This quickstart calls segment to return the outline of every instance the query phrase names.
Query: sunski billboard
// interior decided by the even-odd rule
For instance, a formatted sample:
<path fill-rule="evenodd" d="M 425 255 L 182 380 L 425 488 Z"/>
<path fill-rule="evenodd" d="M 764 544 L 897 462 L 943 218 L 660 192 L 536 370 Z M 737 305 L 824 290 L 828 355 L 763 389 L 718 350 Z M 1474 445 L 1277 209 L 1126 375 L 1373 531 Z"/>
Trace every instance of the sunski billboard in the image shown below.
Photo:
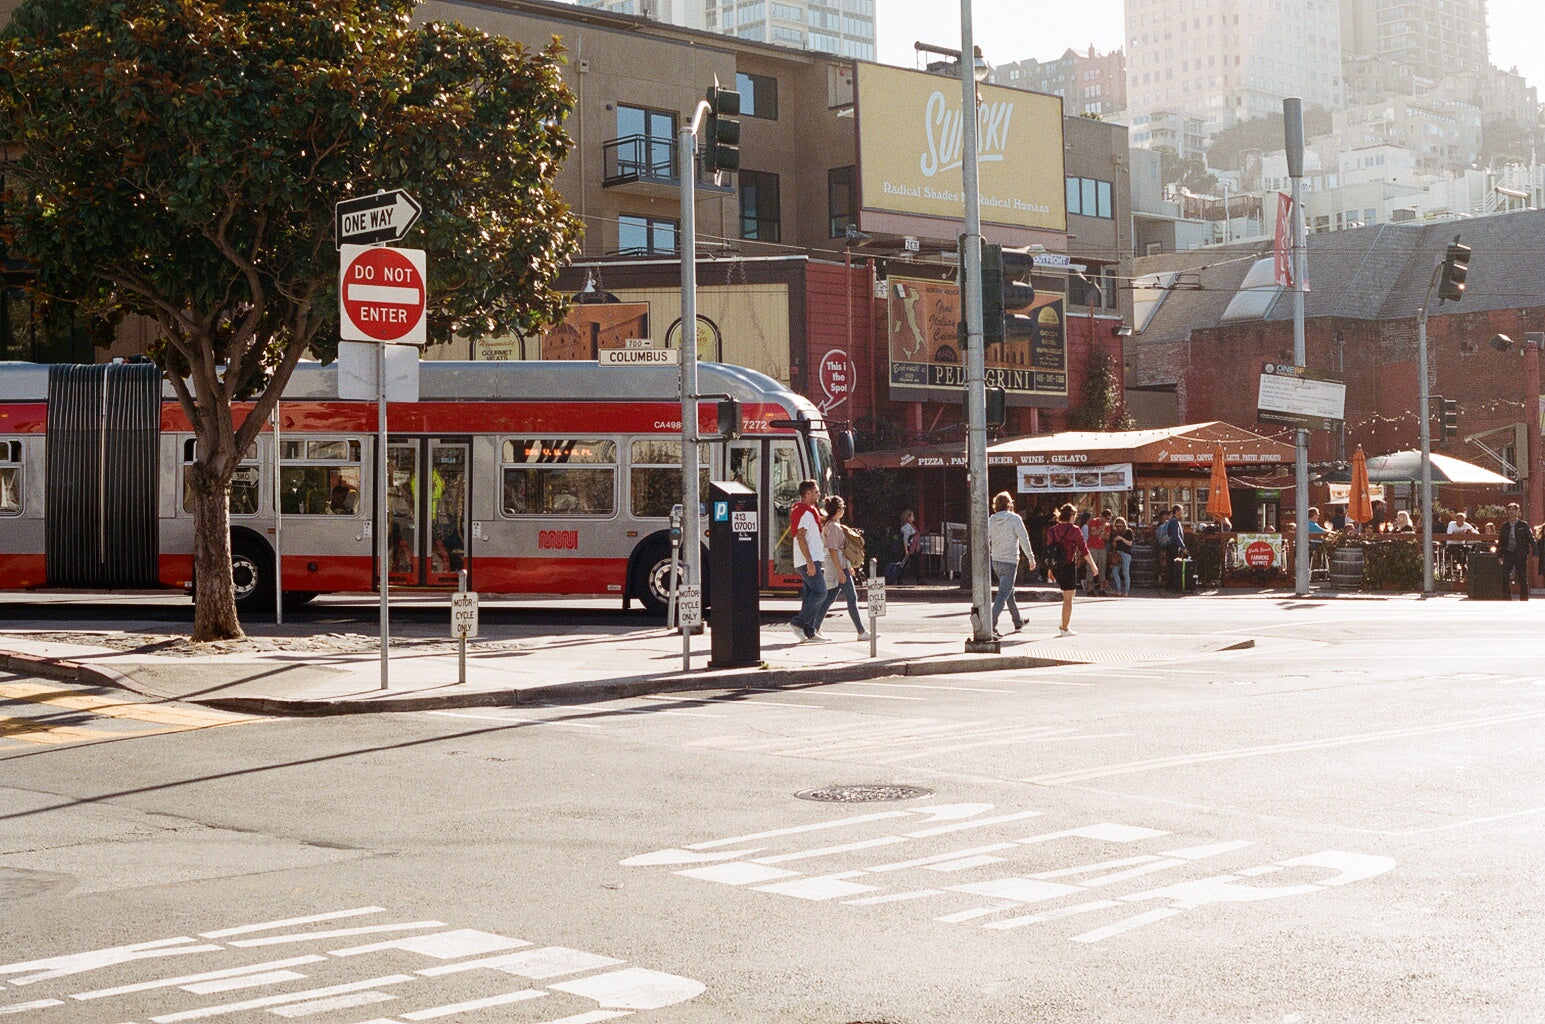
<path fill-rule="evenodd" d="M 865 209 L 959 220 L 963 217 L 963 124 L 960 80 L 927 73 L 860 63 L 857 76 L 857 122 L 862 205 Z M 1064 156 L 1061 100 L 1054 96 L 988 85 L 978 86 L 978 155 L 980 212 L 983 223 L 1058 231 L 1066 231 Z"/>

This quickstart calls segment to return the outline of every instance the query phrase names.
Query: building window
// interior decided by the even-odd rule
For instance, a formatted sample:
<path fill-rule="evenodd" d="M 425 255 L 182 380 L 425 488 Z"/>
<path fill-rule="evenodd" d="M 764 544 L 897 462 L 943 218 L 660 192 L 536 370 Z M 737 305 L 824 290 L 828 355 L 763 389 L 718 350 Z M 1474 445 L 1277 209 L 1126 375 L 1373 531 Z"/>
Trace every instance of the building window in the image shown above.
<path fill-rule="evenodd" d="M 856 227 L 857 197 L 855 165 L 829 169 L 828 181 L 829 238 L 844 237 L 850 227 Z"/>
<path fill-rule="evenodd" d="M 741 235 L 743 239 L 770 242 L 781 242 L 779 177 L 775 173 L 741 170 L 738 178 L 740 209 Z"/>
<path fill-rule="evenodd" d="M 620 215 L 619 220 L 619 254 L 633 256 L 677 253 L 678 224 L 677 220 L 630 215 Z"/>
<path fill-rule="evenodd" d="M 1066 191 L 1067 213 L 1106 219 L 1114 219 L 1113 202 L 1113 188 L 1111 182 L 1095 179 L 1076 177 L 1067 177 L 1066 182 Z"/>
<path fill-rule="evenodd" d="M 618 104 L 617 109 L 617 134 L 619 140 L 634 140 L 632 145 L 619 151 L 619 172 L 637 177 L 668 179 L 674 177 L 673 166 L 677 119 L 674 113 Z"/>
<path fill-rule="evenodd" d="M 778 120 L 778 80 L 770 76 L 742 73 L 736 73 L 736 88 L 741 98 L 741 115 L 761 119 Z"/>

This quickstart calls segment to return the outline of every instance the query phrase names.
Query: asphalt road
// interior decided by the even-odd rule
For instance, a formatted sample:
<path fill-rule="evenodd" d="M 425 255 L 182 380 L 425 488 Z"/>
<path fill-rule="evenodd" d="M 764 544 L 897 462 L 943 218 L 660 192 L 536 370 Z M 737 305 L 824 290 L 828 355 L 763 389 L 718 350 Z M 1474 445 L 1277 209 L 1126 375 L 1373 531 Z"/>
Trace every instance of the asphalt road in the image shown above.
<path fill-rule="evenodd" d="M 1201 631 L 1255 638 L 1257 646 L 1186 663 L 1145 661 L 1135 639 L 1132 663 L 838 684 L 795 690 L 669 695 L 601 704 L 299 720 L 251 720 L 9 677 L 0 686 L 0 1011 L 25 1024 L 301 1020 L 318 1024 L 680 1022 L 1003 1022 L 1535 1022 L 1545 1006 L 1545 789 L 1545 691 L 1536 608 L 1455 600 L 1183 600 L 1082 602 L 1074 626 L 1092 631 Z M 800 799 L 809 790 L 890 797 L 901 785 L 929 791 L 906 799 L 859 803 Z"/>

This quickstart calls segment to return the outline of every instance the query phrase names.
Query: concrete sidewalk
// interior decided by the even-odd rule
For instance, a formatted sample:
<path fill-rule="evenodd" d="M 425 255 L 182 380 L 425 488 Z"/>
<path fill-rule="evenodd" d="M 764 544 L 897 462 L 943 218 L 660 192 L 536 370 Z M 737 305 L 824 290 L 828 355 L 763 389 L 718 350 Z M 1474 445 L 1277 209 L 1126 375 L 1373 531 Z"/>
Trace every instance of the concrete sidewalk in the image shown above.
<path fill-rule="evenodd" d="M 827 620 L 832 643 L 795 643 L 780 616 L 763 615 L 760 666 L 732 669 L 712 668 L 710 634 L 693 636 L 690 671 L 683 671 L 683 637 L 662 628 L 482 624 L 481 635 L 467 644 L 465 683 L 459 680 L 458 646 L 441 627 L 394 627 L 384 690 L 378 635 L 355 623 L 348 633 L 316 633 L 317 626 L 249 623 L 247 640 L 212 644 L 190 644 L 185 623 L 73 624 L 66 630 L 0 628 L 0 667 L 13 672 L 123 688 L 142 695 L 252 713 L 305 715 L 420 710 L 475 706 L 585 702 L 660 692 L 815 685 L 880 677 L 1024 669 L 1066 664 L 1174 661 L 1254 644 L 1236 637 L 1091 632 L 1061 639 L 1040 620 L 1004 638 L 1001 654 L 967 654 L 968 619 L 959 599 L 944 604 L 892 602 L 872 658 L 869 643 L 856 641 L 845 616 Z"/>

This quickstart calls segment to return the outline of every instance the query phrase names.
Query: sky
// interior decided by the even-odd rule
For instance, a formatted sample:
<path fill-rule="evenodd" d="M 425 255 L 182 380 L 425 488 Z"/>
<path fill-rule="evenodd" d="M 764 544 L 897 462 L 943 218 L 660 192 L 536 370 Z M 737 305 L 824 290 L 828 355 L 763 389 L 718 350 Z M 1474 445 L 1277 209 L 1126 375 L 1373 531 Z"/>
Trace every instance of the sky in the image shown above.
<path fill-rule="evenodd" d="M 1044 61 L 1058 58 L 1069 47 L 1083 52 L 1092 44 L 1102 53 L 1123 45 L 1123 0 L 972 0 L 973 38 L 991 64 L 1004 64 L 1031 58 Z M 878 58 L 881 63 L 920 68 L 913 42 L 922 41 L 958 49 L 961 40 L 958 0 L 876 0 Z M 1492 63 L 1506 70 L 1515 66 L 1545 96 L 1545 5 L 1538 0 L 1488 0 L 1488 41 Z"/>

